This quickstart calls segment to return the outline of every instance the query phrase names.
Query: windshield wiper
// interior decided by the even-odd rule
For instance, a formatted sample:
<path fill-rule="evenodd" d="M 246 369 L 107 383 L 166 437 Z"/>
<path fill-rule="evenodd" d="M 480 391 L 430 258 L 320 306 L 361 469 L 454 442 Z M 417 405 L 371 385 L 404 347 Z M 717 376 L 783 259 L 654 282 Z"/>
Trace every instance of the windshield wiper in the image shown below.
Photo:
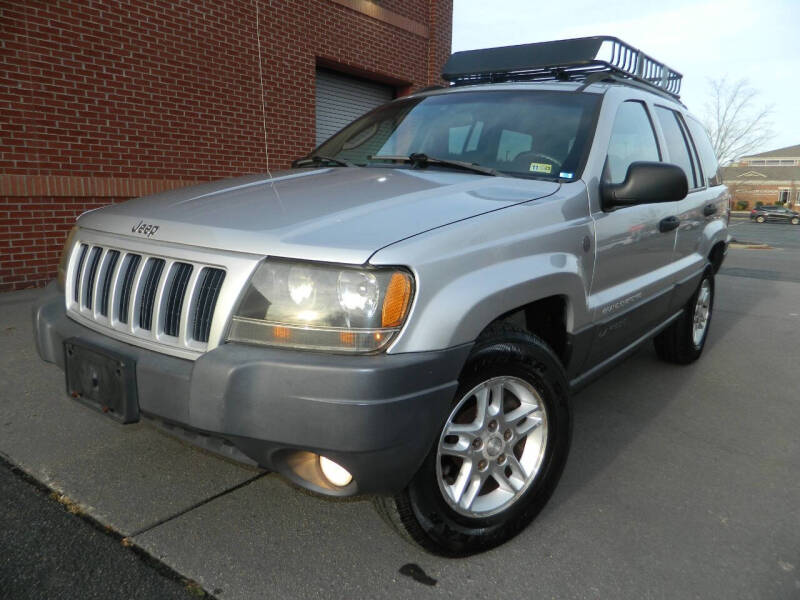
<path fill-rule="evenodd" d="M 419 168 L 431 165 L 436 165 L 460 169 L 478 173 L 490 176 L 496 176 L 498 172 L 494 169 L 481 166 L 477 164 L 454 160 L 431 157 L 423 153 L 413 153 L 409 155 L 373 155 L 368 157 L 369 160 L 401 161 L 410 163 L 415 167 Z"/>
<path fill-rule="evenodd" d="M 357 166 L 348 161 L 324 155 L 317 154 L 315 155 L 310 155 L 297 159 L 292 162 L 292 168 L 296 168 L 308 165 L 319 165 L 327 163 L 345 167 L 353 167 Z"/>

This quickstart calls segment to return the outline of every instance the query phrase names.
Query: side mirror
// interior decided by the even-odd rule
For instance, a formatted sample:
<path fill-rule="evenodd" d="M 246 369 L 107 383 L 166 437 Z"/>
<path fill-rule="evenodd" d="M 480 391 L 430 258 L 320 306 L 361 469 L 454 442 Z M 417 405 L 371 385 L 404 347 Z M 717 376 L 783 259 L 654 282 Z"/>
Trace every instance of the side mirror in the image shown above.
<path fill-rule="evenodd" d="M 624 182 L 617 184 L 602 183 L 600 189 L 603 209 L 608 210 L 616 207 L 629 206 L 640 204 L 676 201 L 685 198 L 688 192 L 688 182 L 684 171 L 678 165 L 656 162 L 632 162 L 629 167 Z"/>

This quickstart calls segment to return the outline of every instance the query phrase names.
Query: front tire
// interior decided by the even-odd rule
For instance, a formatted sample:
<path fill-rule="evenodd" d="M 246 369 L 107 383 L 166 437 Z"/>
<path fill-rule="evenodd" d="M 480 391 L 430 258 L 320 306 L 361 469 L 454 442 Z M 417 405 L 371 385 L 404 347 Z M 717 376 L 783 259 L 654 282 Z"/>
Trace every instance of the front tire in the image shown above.
<path fill-rule="evenodd" d="M 478 341 L 462 373 L 452 409 L 422 466 L 406 489 L 394 497 L 376 499 L 380 513 L 407 538 L 433 553 L 445 556 L 466 556 L 487 550 L 503 543 L 519 533 L 542 509 L 551 495 L 564 468 L 570 443 L 571 419 L 568 403 L 568 383 L 562 366 L 553 352 L 540 338 L 510 326 L 501 326 Z"/>
<path fill-rule="evenodd" d="M 794 217 L 790 219 L 791 224 L 796 225 L 800 224 L 800 218 L 796 217 Z"/>
<path fill-rule="evenodd" d="M 714 294 L 715 288 L 713 270 L 709 267 L 705 272 L 697 289 L 687 303 L 681 316 L 666 329 L 653 338 L 657 354 L 663 361 L 679 364 L 689 364 L 697 360 L 702 353 L 708 335 L 713 309 Z"/>
<path fill-rule="evenodd" d="M 759 216 L 755 219 L 757 223 L 764 223 L 766 219 L 765 218 L 764 216 Z"/>

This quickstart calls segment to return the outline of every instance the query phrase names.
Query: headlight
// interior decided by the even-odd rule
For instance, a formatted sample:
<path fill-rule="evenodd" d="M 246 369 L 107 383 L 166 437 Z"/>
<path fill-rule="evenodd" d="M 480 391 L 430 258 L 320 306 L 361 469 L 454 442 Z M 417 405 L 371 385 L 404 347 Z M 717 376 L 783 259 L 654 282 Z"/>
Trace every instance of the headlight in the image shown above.
<path fill-rule="evenodd" d="M 68 266 L 69 258 L 73 240 L 78 230 L 78 225 L 72 227 L 72 228 L 67 235 L 61 254 L 57 270 L 57 285 L 61 291 L 65 288 L 66 275 Z"/>
<path fill-rule="evenodd" d="M 282 260 L 268 260 L 259 266 L 250 281 L 231 323 L 228 340 L 246 343 L 359 353 L 376 351 L 386 346 L 403 325 L 411 304 L 413 281 L 410 273 L 398 269 L 342 267 Z"/>

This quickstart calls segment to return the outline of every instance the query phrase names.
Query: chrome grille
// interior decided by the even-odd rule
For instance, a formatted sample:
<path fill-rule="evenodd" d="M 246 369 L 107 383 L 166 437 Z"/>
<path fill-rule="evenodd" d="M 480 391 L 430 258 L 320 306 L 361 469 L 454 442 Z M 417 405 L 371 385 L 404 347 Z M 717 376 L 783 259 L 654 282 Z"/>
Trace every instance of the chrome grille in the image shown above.
<path fill-rule="evenodd" d="M 129 250 L 115 245 L 116 237 L 98 234 L 96 239 L 84 239 L 77 243 L 72 253 L 68 275 L 67 309 L 70 316 L 95 329 L 106 331 L 113 337 L 148 347 L 164 347 L 166 352 L 191 358 L 218 344 L 239 289 L 226 288 L 228 268 L 231 264 L 238 270 L 232 282 L 237 286 L 242 285 L 259 259 L 245 255 L 222 254 L 223 268 L 203 261 L 217 258 L 211 251 L 194 249 L 176 250 L 173 256 L 151 254 L 153 247 L 132 241 Z M 227 289 L 221 324 L 215 327 L 219 297 Z"/>
<path fill-rule="evenodd" d="M 204 269 L 198 302 L 195 311 L 195 316 L 193 320 L 194 326 L 194 338 L 199 341 L 207 342 L 211 324 L 211 320 L 220 288 L 224 279 L 225 273 L 219 269 Z"/>
<path fill-rule="evenodd" d="M 172 336 L 177 336 L 179 331 L 180 320 L 183 308 L 186 289 L 193 269 L 192 265 L 187 263 L 174 263 L 173 270 L 167 301 L 164 328 L 166 334 Z M 207 341 L 207 336 L 206 339 L 201 341 Z"/>
<path fill-rule="evenodd" d="M 87 308 L 91 310 L 93 306 L 93 293 L 95 285 L 95 279 L 99 262 L 101 256 L 102 248 L 94 246 L 89 254 L 88 267 L 84 274 L 85 280 L 83 283 L 84 296 L 83 294 L 83 303 Z"/>
<path fill-rule="evenodd" d="M 77 269 L 78 276 L 74 277 L 74 286 L 73 301 L 78 302 L 80 295 L 80 286 L 81 280 L 80 275 L 82 272 L 87 251 L 88 251 L 88 244 L 81 244 L 80 248 L 80 252 L 78 260 Z"/>
<path fill-rule="evenodd" d="M 116 265 L 120 255 L 119 251 L 114 250 L 107 252 L 105 264 L 103 268 L 101 296 L 100 303 L 100 314 L 105 317 L 108 317 L 108 311 L 110 294 L 112 279 Z"/>
<path fill-rule="evenodd" d="M 125 275 L 122 282 L 122 286 L 120 292 L 120 299 L 117 316 L 121 323 L 128 324 L 129 306 L 134 277 L 137 271 L 141 256 L 135 254 L 131 254 L 126 257 Z"/>
<path fill-rule="evenodd" d="M 161 259 L 152 258 L 147 261 L 146 266 L 147 274 L 145 278 L 145 282 L 142 288 L 142 295 L 139 310 L 139 327 L 145 330 L 151 330 L 152 326 L 152 320 L 156 298 L 156 294 L 164 267 L 165 261 Z"/>

